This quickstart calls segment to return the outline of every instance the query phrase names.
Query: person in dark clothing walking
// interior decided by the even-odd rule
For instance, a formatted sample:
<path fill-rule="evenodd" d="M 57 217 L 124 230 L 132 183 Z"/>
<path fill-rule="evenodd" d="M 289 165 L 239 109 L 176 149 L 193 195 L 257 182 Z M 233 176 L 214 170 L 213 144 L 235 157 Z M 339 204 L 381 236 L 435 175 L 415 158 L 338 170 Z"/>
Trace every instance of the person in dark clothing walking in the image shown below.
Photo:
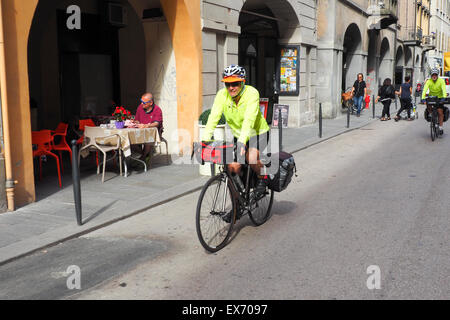
<path fill-rule="evenodd" d="M 408 121 L 412 121 L 411 114 L 412 100 L 411 96 L 412 92 L 412 87 L 410 81 L 410 77 L 406 75 L 405 79 L 405 83 L 402 84 L 399 92 L 395 93 L 400 96 L 400 99 L 401 107 L 396 116 L 394 119 L 397 121 L 400 119 L 400 115 L 403 110 L 407 110 L 407 115 Z"/>
<path fill-rule="evenodd" d="M 354 103 L 357 107 L 357 117 L 361 116 L 360 115 L 361 110 L 363 101 L 365 98 L 367 94 L 367 90 L 365 81 L 363 79 L 363 74 L 359 73 L 357 77 L 357 79 L 354 83 L 352 90 L 352 94 L 354 102 Z"/>
<path fill-rule="evenodd" d="M 393 86 L 391 84 L 391 80 L 390 78 L 386 78 L 378 92 L 378 95 L 375 101 L 377 104 L 379 100 L 380 101 L 382 102 L 383 106 L 382 116 L 380 120 L 383 121 L 390 120 L 390 107 L 392 100 L 390 99 L 395 99 L 395 90 Z"/>

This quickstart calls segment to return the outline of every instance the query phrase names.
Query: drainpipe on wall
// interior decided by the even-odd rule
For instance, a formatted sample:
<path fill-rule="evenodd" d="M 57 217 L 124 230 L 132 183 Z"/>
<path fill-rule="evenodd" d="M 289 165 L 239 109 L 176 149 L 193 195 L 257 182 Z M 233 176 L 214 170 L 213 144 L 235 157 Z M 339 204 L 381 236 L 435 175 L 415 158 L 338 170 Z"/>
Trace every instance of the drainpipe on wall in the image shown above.
<path fill-rule="evenodd" d="M 17 182 L 13 180 L 10 142 L 11 142 L 10 137 L 9 125 L 8 106 L 6 76 L 5 50 L 4 43 L 3 17 L 2 10 L 2 0 L 0 0 L 0 79 L 1 105 L 4 145 L 5 166 L 6 180 L 6 193 L 8 209 L 10 211 L 14 211 L 14 187 Z"/>

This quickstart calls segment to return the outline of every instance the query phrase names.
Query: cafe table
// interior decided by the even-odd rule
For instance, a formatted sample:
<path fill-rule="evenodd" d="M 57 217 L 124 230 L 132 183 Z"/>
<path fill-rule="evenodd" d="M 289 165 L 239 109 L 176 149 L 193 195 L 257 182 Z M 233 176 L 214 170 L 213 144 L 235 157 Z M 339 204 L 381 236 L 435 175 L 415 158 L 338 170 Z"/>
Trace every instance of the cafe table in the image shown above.
<path fill-rule="evenodd" d="M 125 158 L 124 162 L 125 166 L 124 176 L 127 177 L 128 175 L 127 164 L 130 160 L 134 160 L 143 163 L 145 172 L 147 170 L 147 166 L 145 162 L 133 156 L 131 150 L 131 145 L 147 143 L 153 143 L 156 148 L 161 142 L 161 140 L 157 128 L 125 128 L 121 129 L 113 128 L 96 127 L 102 129 L 105 137 L 117 134 L 120 138 L 120 148 Z M 105 145 L 116 145 L 117 143 L 116 137 L 109 138 L 97 138 L 96 141 L 98 144 Z M 89 154 L 89 150 L 82 150 L 81 156 L 85 157 Z M 84 146 L 86 142 L 84 140 L 82 146 Z"/>

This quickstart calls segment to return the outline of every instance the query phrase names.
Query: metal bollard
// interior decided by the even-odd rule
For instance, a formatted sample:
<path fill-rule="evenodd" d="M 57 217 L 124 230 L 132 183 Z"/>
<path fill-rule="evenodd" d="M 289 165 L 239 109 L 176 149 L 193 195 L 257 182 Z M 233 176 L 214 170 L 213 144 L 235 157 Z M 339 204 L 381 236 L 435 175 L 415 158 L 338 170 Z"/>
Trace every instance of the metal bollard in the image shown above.
<path fill-rule="evenodd" d="M 349 128 L 350 124 L 350 107 L 347 107 L 347 128 Z"/>
<path fill-rule="evenodd" d="M 78 150 L 76 142 L 76 140 L 72 140 L 72 174 L 73 184 L 74 198 L 76 213 L 77 224 L 81 226 L 82 224 L 82 213 L 81 196 L 80 179 L 80 175 L 78 159 Z"/>
<path fill-rule="evenodd" d="M 373 106 L 373 120 L 375 117 L 375 98 L 373 94 L 372 98 Z"/>
<path fill-rule="evenodd" d="M 278 111 L 279 111 L 278 120 L 279 136 L 279 152 L 281 152 L 283 148 L 282 147 L 282 117 L 281 108 L 279 108 Z"/>
<path fill-rule="evenodd" d="M 395 106 L 395 110 L 397 110 L 397 97 L 395 97 L 394 100 Z"/>
<path fill-rule="evenodd" d="M 319 105 L 319 138 L 322 138 L 322 106 L 320 102 Z"/>

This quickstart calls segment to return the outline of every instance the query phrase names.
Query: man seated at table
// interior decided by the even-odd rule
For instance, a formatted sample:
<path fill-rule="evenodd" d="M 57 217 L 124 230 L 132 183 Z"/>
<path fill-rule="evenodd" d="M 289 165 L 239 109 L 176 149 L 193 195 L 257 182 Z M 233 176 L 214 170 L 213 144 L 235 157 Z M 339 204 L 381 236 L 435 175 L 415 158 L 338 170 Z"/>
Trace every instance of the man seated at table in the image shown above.
<path fill-rule="evenodd" d="M 141 98 L 141 103 L 138 107 L 136 113 L 135 119 L 138 124 L 139 122 L 139 128 L 147 128 L 156 127 L 161 137 L 163 129 L 163 119 L 162 112 L 159 106 L 154 103 L 153 95 L 150 93 L 145 93 Z M 145 143 L 141 149 L 141 153 L 140 160 L 145 161 L 148 156 L 152 150 L 153 144 L 151 143 Z"/>

